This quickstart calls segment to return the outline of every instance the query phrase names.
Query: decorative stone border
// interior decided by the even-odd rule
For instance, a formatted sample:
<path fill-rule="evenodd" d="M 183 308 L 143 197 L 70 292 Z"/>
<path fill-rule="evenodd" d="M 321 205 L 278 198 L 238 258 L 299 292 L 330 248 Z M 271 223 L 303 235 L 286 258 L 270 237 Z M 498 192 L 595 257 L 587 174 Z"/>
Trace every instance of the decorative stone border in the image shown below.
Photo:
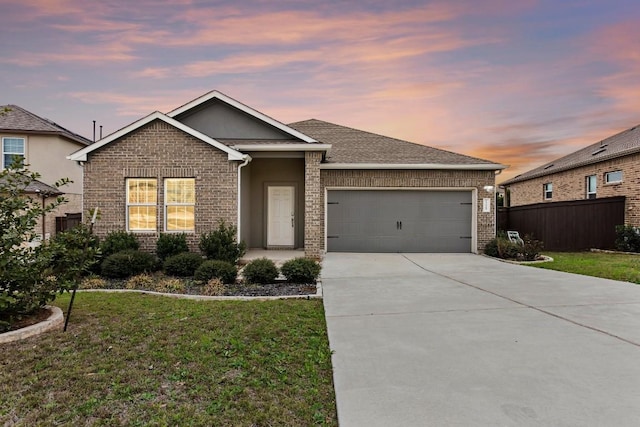
<path fill-rule="evenodd" d="M 483 256 L 502 262 L 519 265 L 526 265 L 542 263 L 549 262 L 553 262 L 554 260 L 553 258 L 548 256 L 542 255 L 541 256 L 543 259 L 531 261 L 522 261 L 503 259 L 483 254 Z"/>
<path fill-rule="evenodd" d="M 316 294 L 291 295 L 269 296 L 213 296 L 197 295 L 170 293 L 165 293 L 153 291 L 125 289 L 88 289 L 78 290 L 78 292 L 100 292 L 123 293 L 129 292 L 153 295 L 165 296 L 174 298 L 196 300 L 226 300 L 249 301 L 253 300 L 262 301 L 272 300 L 293 299 L 322 299 L 322 290 L 321 281 L 316 281 Z"/>
<path fill-rule="evenodd" d="M 51 313 L 49 317 L 45 320 L 36 324 L 16 330 L 0 334 L 0 344 L 21 340 L 30 337 L 42 334 L 48 331 L 61 328 L 64 322 L 64 318 L 62 310 L 55 306 L 45 306 L 44 308 L 49 310 Z"/>

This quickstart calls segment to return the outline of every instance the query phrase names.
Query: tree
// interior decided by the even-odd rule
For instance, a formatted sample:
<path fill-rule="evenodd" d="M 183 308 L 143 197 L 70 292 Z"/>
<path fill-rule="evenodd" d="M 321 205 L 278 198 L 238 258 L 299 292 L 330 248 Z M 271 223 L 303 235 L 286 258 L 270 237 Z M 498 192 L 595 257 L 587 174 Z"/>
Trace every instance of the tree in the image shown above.
<path fill-rule="evenodd" d="M 0 172 L 0 331 L 8 329 L 15 320 L 32 313 L 49 302 L 55 299 L 56 294 L 70 288 L 73 281 L 77 279 L 80 271 L 84 270 L 91 261 L 91 254 L 80 257 L 76 250 L 76 261 L 60 264 L 60 258 L 71 254 L 72 247 L 85 246 L 84 241 L 93 237 L 86 232 L 78 233 L 71 243 L 60 240 L 49 243 L 42 242 L 39 246 L 30 245 L 37 236 L 35 230 L 37 220 L 66 201 L 63 196 L 58 197 L 52 202 L 44 205 L 38 200 L 33 199 L 25 193 L 27 186 L 39 178 L 39 174 L 30 171 L 17 159 L 10 167 Z M 70 182 L 67 178 L 56 182 L 56 187 L 60 187 Z"/>

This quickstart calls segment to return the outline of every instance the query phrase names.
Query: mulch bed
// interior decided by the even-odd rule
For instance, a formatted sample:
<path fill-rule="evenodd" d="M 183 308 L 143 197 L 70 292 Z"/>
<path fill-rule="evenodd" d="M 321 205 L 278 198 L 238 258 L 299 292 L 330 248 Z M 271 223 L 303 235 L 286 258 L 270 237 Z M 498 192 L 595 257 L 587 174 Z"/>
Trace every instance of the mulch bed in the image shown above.
<path fill-rule="evenodd" d="M 28 315 L 24 315 L 19 318 L 12 323 L 8 331 L 1 331 L 3 332 L 7 332 L 27 327 L 41 322 L 46 320 L 51 315 L 51 311 L 45 308 L 40 308 L 35 312 Z M 0 320 L 8 321 L 8 319 L 4 319 L 0 315 Z"/>

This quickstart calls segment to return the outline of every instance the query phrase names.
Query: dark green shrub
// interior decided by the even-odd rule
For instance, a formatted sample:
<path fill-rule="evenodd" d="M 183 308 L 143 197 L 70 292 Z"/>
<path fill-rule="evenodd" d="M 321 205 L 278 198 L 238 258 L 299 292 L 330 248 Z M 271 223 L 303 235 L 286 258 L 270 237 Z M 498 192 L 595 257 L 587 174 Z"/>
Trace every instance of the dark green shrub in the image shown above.
<path fill-rule="evenodd" d="M 100 247 L 102 255 L 105 258 L 115 253 L 130 250 L 139 250 L 139 242 L 134 234 L 123 231 L 113 231 L 108 233 L 104 240 L 101 244 Z"/>
<path fill-rule="evenodd" d="M 279 274 L 278 269 L 273 261 L 266 258 L 260 258 L 252 261 L 246 265 L 243 271 L 243 276 L 248 283 L 263 284 L 273 283 Z"/>
<path fill-rule="evenodd" d="M 159 265 L 158 260 L 155 255 L 145 252 L 134 250 L 127 250 L 112 254 L 105 258 L 101 266 L 101 274 L 106 277 L 111 278 L 125 278 L 144 273 L 156 271 Z"/>
<path fill-rule="evenodd" d="M 537 259 L 540 255 L 540 253 L 543 249 L 543 242 L 534 239 L 532 235 L 526 235 L 522 238 L 524 243 L 520 249 L 520 256 L 519 258 L 525 261 L 533 261 Z"/>
<path fill-rule="evenodd" d="M 617 250 L 627 252 L 640 252 L 640 228 L 632 226 L 620 225 L 616 227 L 616 237 L 615 244 Z"/>
<path fill-rule="evenodd" d="M 214 260 L 219 260 L 226 261 L 232 264 L 236 264 L 241 257 L 246 253 L 246 246 L 244 242 L 238 243 L 236 239 L 237 233 L 237 228 L 232 225 L 228 225 L 221 219 L 217 229 L 201 235 L 199 245 L 201 251 L 207 259 Z"/>
<path fill-rule="evenodd" d="M 303 284 L 311 284 L 315 283 L 320 273 L 321 267 L 317 261 L 307 258 L 301 257 L 287 261 L 282 265 L 281 272 L 288 282 Z"/>
<path fill-rule="evenodd" d="M 99 239 L 92 233 L 90 228 L 83 224 L 79 224 L 71 229 L 57 234 L 50 240 L 49 245 L 52 252 L 52 273 L 56 276 L 58 280 L 71 286 L 77 285 L 82 277 L 86 276 L 93 272 L 100 259 Z"/>
<path fill-rule="evenodd" d="M 224 284 L 231 284 L 235 283 L 237 276 L 237 270 L 236 266 L 226 261 L 214 260 L 206 260 L 197 269 L 194 274 L 194 279 L 200 281 L 207 282 L 211 279 L 216 278 L 220 279 Z"/>
<path fill-rule="evenodd" d="M 168 257 L 189 251 L 188 245 L 186 239 L 186 234 L 182 233 L 175 234 L 169 233 L 161 233 L 156 243 L 156 255 L 163 261 Z"/>
<path fill-rule="evenodd" d="M 522 250 L 522 246 L 519 245 L 510 241 L 506 235 L 501 232 L 499 235 L 486 244 L 484 251 L 485 254 L 494 257 L 504 259 L 517 259 L 519 254 Z"/>
<path fill-rule="evenodd" d="M 195 272 L 204 261 L 201 255 L 196 253 L 184 252 L 167 258 L 164 262 L 164 270 L 166 274 L 181 277 L 186 277 L 193 276 Z"/>

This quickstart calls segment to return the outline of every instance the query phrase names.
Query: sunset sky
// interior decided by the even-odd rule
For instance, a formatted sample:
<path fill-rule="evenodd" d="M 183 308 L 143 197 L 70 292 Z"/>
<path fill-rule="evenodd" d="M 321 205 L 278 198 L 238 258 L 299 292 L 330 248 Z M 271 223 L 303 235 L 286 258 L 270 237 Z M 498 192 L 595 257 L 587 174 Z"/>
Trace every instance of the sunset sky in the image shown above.
<path fill-rule="evenodd" d="M 293 1 L 215 1 L 179 0 L 168 2 L 144 0 L 0 0 L 0 104 L 16 104 L 91 139 L 94 119 L 106 135 L 154 111 L 167 112 L 211 90 L 216 89 L 284 123 L 315 118 L 491 160 L 511 166 L 498 178 L 498 182 L 640 123 L 640 0 L 593 0 Z"/>

